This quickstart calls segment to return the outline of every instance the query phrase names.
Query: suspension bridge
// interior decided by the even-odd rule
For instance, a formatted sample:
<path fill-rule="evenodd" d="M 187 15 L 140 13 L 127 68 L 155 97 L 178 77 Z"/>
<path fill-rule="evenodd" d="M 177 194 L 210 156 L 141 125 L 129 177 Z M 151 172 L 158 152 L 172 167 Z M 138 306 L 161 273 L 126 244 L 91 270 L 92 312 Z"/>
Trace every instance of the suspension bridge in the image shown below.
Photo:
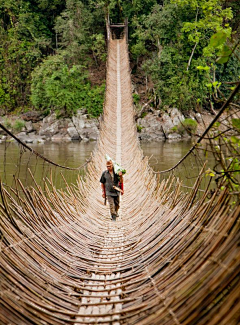
<path fill-rule="evenodd" d="M 50 174 L 42 187 L 36 183 L 31 187 L 26 187 L 17 179 L 18 186 L 10 189 L 1 184 L 0 226 L 1 236 L 0 323 L 22 325 L 39 324 L 43 325 L 76 324 L 124 324 L 159 325 L 200 324 L 204 325 L 225 324 L 231 325 L 240 323 L 240 307 L 239 262 L 240 258 L 239 205 L 231 207 L 228 191 L 215 191 L 209 199 L 207 189 L 199 194 L 198 190 L 204 171 L 200 172 L 191 191 L 187 194 L 182 191 L 181 180 L 173 176 L 161 180 L 148 165 L 148 160 L 143 156 L 137 137 L 132 100 L 132 91 L 126 38 L 113 39 L 109 33 L 106 96 L 100 134 L 96 148 L 88 165 L 85 179 L 78 177 L 77 186 L 66 184 L 66 191 L 56 190 Z M 116 222 L 110 221 L 109 210 L 103 203 L 99 179 L 105 167 L 105 157 L 106 153 L 127 170 L 124 180 L 125 193 L 122 197 L 119 217 Z"/>

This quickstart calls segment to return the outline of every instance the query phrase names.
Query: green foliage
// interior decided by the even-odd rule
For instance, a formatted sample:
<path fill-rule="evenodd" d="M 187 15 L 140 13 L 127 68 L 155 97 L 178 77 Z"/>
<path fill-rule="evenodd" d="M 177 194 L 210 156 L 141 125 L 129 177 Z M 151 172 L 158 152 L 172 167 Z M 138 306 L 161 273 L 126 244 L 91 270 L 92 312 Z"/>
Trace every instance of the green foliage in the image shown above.
<path fill-rule="evenodd" d="M 183 57 L 178 50 L 170 47 L 168 47 L 162 50 L 161 57 L 159 60 L 156 57 L 154 61 L 150 60 L 146 61 L 144 68 L 147 74 L 150 75 L 155 85 L 155 92 L 162 101 L 162 106 L 170 106 L 177 107 L 183 111 L 188 111 L 196 106 L 196 98 L 200 103 L 204 103 L 208 92 L 206 85 L 208 81 L 208 75 L 198 72 L 198 70 L 192 67 L 191 71 L 185 71 Z M 199 60 L 194 61 L 194 66 L 198 66 L 203 61 Z"/>
<path fill-rule="evenodd" d="M 140 117 L 140 118 L 144 118 L 147 114 L 147 112 L 143 112 Z"/>
<path fill-rule="evenodd" d="M 82 106 L 86 108 L 88 113 L 90 116 L 91 117 L 97 117 L 102 113 L 103 107 L 104 98 L 105 90 L 105 86 L 104 82 L 101 86 L 90 87 L 90 83 L 88 83 L 86 89 L 86 94 L 84 98 Z"/>
<path fill-rule="evenodd" d="M 135 93 L 133 95 L 133 101 L 135 105 L 139 103 L 140 99 L 140 95 Z"/>
<path fill-rule="evenodd" d="M 188 118 L 186 119 L 181 123 L 181 127 L 179 127 L 179 129 L 183 129 L 182 128 L 187 131 L 187 132 L 191 134 L 195 133 L 197 128 L 197 124 L 196 120 L 190 119 L 192 118 Z"/>
<path fill-rule="evenodd" d="M 131 51 L 132 57 L 138 62 L 143 62 L 141 67 L 153 83 L 153 91 L 160 99 L 162 107 L 166 105 L 177 107 L 184 111 L 200 107 L 198 106 L 208 107 L 210 102 L 217 101 L 220 91 L 226 97 L 229 91 L 227 86 L 219 83 L 217 87 L 213 85 L 216 79 L 216 76 L 221 76 L 225 82 L 236 78 L 239 74 L 239 62 L 234 58 L 229 58 L 232 52 L 230 47 L 225 42 L 230 39 L 232 30 L 230 23 L 233 13 L 230 7 L 223 7 L 220 0 L 184 1 L 186 0 L 170 0 L 164 1 L 164 5 L 152 4 L 148 11 L 138 16 L 134 16 L 131 23 L 133 30 L 130 37 L 131 43 Z M 220 65 L 213 65 L 218 57 L 217 63 L 229 62 L 223 69 Z M 212 90 L 206 85 L 212 83 Z M 227 69 L 229 73 L 225 73 Z"/>
<path fill-rule="evenodd" d="M 209 44 L 210 46 L 216 48 L 222 45 L 226 42 L 227 36 L 226 32 L 224 31 L 220 31 L 216 33 L 211 36 Z"/>
<path fill-rule="evenodd" d="M 103 13 L 94 2 L 75 0 L 66 0 L 66 8 L 56 20 L 55 29 L 58 36 L 58 44 L 59 48 L 64 50 L 67 54 L 69 64 L 81 64 L 84 62 L 90 61 L 90 53 L 99 61 L 104 61 L 106 57 L 106 49 L 104 37 L 105 29 L 105 22 Z"/>
<path fill-rule="evenodd" d="M 207 144 L 210 148 L 210 150 L 215 159 L 214 174 L 215 172 L 215 180 L 218 186 L 224 191 L 227 187 L 230 192 L 236 193 L 238 197 L 240 193 L 237 193 L 240 189 L 240 139 L 240 119 L 234 118 L 231 117 L 231 114 L 227 114 L 223 119 L 214 124 L 214 127 L 210 135 L 211 139 Z"/>
<path fill-rule="evenodd" d="M 93 52 L 94 56 L 95 57 L 97 62 L 102 61 L 106 61 L 106 51 L 104 35 L 100 34 L 93 34 L 91 37 L 92 44 L 91 48 Z"/>
<path fill-rule="evenodd" d="M 105 60 L 105 52 L 104 33 L 105 29 L 104 16 L 101 11 L 101 8 L 97 8 L 96 3 L 92 1 L 68 0 L 43 0 L 33 1 L 29 0 L 23 1 L 3 0 L 0 5 L 0 37 L 3 44 L 0 48 L 0 105 L 9 111 L 13 111 L 17 107 L 29 107 L 30 101 L 31 75 L 32 71 L 38 66 L 45 57 L 56 53 L 56 50 L 65 50 L 65 62 L 71 67 L 91 63 L 93 55 L 98 63 Z"/>
<path fill-rule="evenodd" d="M 37 5 L 29 1 L 24 1 L 2 0 L 0 7 L 0 37 L 3 44 L 0 48 L 0 104 L 6 109 L 13 110 L 17 107 L 23 107 L 29 103 L 31 72 L 34 67 L 38 64 L 39 60 L 50 45 L 52 36 L 50 29 L 52 26 L 50 22 L 52 18 L 46 19 L 45 14 Z"/>
<path fill-rule="evenodd" d="M 240 132 L 240 119 L 234 118 L 231 120 L 233 128 L 237 131 Z"/>
<path fill-rule="evenodd" d="M 205 171 L 206 176 L 214 177 L 215 175 L 214 171 L 209 168 L 209 169 Z"/>
<path fill-rule="evenodd" d="M 78 65 L 74 65 L 71 67 L 64 63 L 64 57 L 61 55 L 56 55 L 48 58 L 38 67 L 34 71 L 32 75 L 32 94 L 31 99 L 33 104 L 37 109 L 42 110 L 50 109 L 59 111 L 63 110 L 66 114 L 71 116 L 73 114 L 79 109 L 86 108 L 90 116 L 99 116 L 102 110 L 104 95 L 104 85 L 101 86 L 91 87 L 87 77 L 86 69 L 82 66 Z"/>
<path fill-rule="evenodd" d="M 178 133 L 178 127 L 176 124 L 175 126 L 171 128 L 171 133 Z"/>
<path fill-rule="evenodd" d="M 10 120 L 6 118 L 3 123 L 4 126 L 8 129 L 12 128 L 12 124 Z"/>
<path fill-rule="evenodd" d="M 20 119 L 19 120 L 15 120 L 14 125 L 13 123 L 13 128 L 17 131 L 21 131 L 25 125 L 25 121 L 24 121 Z"/>
<path fill-rule="evenodd" d="M 211 56 L 211 49 L 213 46 L 213 42 L 217 47 L 225 42 L 224 38 L 231 35 L 231 28 L 226 24 L 227 20 L 233 17 L 231 8 L 227 8 L 223 9 L 221 2 L 218 0 L 202 0 L 198 2 L 194 0 L 187 1 L 179 0 L 170 0 L 174 3 L 181 7 L 188 8 L 189 11 L 195 12 L 195 16 L 194 20 L 190 21 L 184 21 L 182 31 L 188 33 L 188 40 L 194 43 L 198 43 L 207 36 L 208 38 L 209 32 L 214 32 L 218 31 L 221 35 L 221 37 L 212 37 L 211 41 L 205 50 Z"/>
<path fill-rule="evenodd" d="M 187 133 L 191 135 L 195 133 L 197 128 L 197 122 L 195 120 L 188 118 L 184 120 L 176 126 L 174 126 L 171 130 L 172 132 L 176 132 L 182 135 L 185 133 Z"/>
<path fill-rule="evenodd" d="M 219 92 L 227 96 L 231 87 L 224 83 L 234 80 L 240 74 L 239 61 L 239 49 L 232 43 L 231 34 L 239 21 L 239 6 L 236 1 L 229 1 L 224 3 L 220 0 L 167 0 L 163 1 L 151 0 L 136 0 L 132 1 L 116 0 L 44 0 L 30 1 L 1 0 L 0 9 L 0 36 L 3 46 L 0 47 L 0 106 L 13 112 L 16 107 L 30 107 L 31 100 L 38 109 L 59 109 L 64 105 L 66 112 L 73 112 L 79 102 L 78 86 L 73 84 L 73 75 L 82 86 L 88 83 L 85 70 L 89 70 L 92 65 L 100 65 L 106 60 L 105 19 L 109 12 L 111 22 L 122 22 L 126 16 L 129 20 L 129 46 L 134 72 L 137 68 L 151 80 L 151 91 L 162 105 L 176 106 L 184 111 L 201 106 L 207 107 L 218 100 Z M 55 71 L 47 66 L 46 59 L 51 61 L 50 57 L 54 57 L 59 63 Z M 99 93 L 89 85 L 91 95 L 85 95 L 90 91 L 80 87 L 85 98 Z M 222 84 L 217 90 L 213 87 L 207 87 L 206 84 L 212 84 L 217 80 L 221 80 Z M 46 75 L 40 83 L 41 66 L 47 68 Z M 72 88 L 71 94 L 66 94 L 68 88 Z M 236 57 L 232 55 L 233 49 Z M 83 77 L 77 76 L 78 72 Z"/>
<path fill-rule="evenodd" d="M 141 131 L 143 127 L 142 126 L 137 124 L 137 132 L 140 133 L 141 133 Z"/>

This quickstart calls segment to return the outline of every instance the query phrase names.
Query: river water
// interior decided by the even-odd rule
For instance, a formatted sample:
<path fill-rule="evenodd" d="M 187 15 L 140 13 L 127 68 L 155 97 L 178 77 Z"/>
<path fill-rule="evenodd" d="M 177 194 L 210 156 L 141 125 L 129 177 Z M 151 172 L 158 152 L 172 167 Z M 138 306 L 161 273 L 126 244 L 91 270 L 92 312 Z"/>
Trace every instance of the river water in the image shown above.
<path fill-rule="evenodd" d="M 28 167 L 31 171 L 39 184 L 44 177 L 49 177 L 50 168 L 48 164 L 43 162 L 40 158 L 36 159 L 35 155 L 20 150 L 18 145 L 14 142 L 10 143 L 0 143 L 0 175 L 3 182 L 8 185 L 13 185 L 15 181 L 14 178 L 20 178 L 24 185 L 28 185 L 30 181 Z M 85 163 L 89 158 L 97 142 L 82 143 L 84 142 L 56 143 L 49 143 L 30 145 L 35 151 L 58 164 L 73 167 L 77 167 Z M 166 142 L 141 143 L 141 147 L 143 151 L 143 155 L 149 157 L 149 165 L 156 171 L 165 170 L 175 165 L 188 151 L 192 145 L 191 141 Z M 184 184 L 191 187 L 199 171 L 198 163 L 191 158 L 177 170 L 177 176 L 180 176 L 184 180 Z M 64 187 L 64 182 L 62 178 L 59 174 L 60 172 L 59 168 L 52 168 L 51 166 L 54 183 L 57 187 Z M 68 182 L 75 183 L 76 177 L 76 172 L 62 170 L 64 176 Z"/>

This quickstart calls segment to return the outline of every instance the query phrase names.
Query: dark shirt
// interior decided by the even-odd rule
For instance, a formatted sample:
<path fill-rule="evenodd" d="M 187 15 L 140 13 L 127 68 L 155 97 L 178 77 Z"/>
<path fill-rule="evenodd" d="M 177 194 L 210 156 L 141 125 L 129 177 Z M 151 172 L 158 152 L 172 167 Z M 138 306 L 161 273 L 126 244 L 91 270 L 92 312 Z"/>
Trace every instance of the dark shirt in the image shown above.
<path fill-rule="evenodd" d="M 119 195 L 119 191 L 116 191 L 113 187 L 113 186 L 117 186 L 118 188 L 119 178 L 118 180 L 118 175 L 113 172 L 113 180 L 109 171 L 107 170 L 103 172 L 101 177 L 100 182 L 104 184 L 105 185 L 106 195 L 114 196 L 118 196 Z"/>

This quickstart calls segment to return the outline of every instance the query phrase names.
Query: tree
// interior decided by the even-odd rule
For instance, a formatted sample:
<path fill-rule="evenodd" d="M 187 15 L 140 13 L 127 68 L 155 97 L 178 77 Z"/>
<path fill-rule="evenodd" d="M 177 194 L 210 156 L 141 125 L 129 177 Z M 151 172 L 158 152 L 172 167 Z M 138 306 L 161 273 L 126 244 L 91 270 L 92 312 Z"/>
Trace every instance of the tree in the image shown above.
<path fill-rule="evenodd" d="M 0 50 L 0 92 L 2 107 L 8 110 L 11 110 L 29 105 L 30 88 L 31 78 L 31 72 L 45 54 L 49 52 L 51 48 L 52 38 L 50 20 L 45 17 L 44 13 L 35 1 L 26 1 L 20 0 L 16 1 L 10 0 L 3 0 L 0 5 L 0 33 L 2 37 L 3 45 Z"/>
<path fill-rule="evenodd" d="M 79 109 L 86 108 L 90 116 L 97 117 L 102 111 L 105 89 L 104 85 L 92 87 L 87 78 L 86 68 L 84 66 L 76 65 L 69 66 L 62 55 L 49 56 L 42 64 L 35 69 L 32 75 L 32 87 L 31 85 L 32 94 L 31 99 L 34 106 L 38 109 L 44 111 L 55 111 L 58 116 L 63 115 L 71 116 Z"/>

